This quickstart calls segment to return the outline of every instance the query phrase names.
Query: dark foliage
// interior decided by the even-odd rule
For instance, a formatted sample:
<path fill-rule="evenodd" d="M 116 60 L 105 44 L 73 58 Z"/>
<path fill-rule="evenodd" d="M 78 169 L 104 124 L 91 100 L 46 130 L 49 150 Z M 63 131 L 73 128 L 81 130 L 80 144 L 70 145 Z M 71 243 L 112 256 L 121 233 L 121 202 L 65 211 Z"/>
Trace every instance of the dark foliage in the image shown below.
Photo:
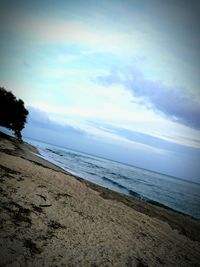
<path fill-rule="evenodd" d="M 26 120 L 28 113 L 28 112 L 24 106 L 24 102 L 21 99 L 17 100 L 13 93 L 5 90 L 4 88 L 0 87 L 0 126 L 2 126 L 14 131 L 16 137 L 17 137 L 20 141 L 22 137 L 21 134 L 22 129 L 25 127 Z"/>

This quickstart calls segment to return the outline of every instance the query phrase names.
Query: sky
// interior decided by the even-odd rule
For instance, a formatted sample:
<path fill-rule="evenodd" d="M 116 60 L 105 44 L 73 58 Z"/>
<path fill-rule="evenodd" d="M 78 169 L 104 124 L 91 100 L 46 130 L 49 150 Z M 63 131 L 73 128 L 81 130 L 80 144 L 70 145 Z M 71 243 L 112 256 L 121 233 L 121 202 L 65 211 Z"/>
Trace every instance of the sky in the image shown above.
<path fill-rule="evenodd" d="M 24 101 L 29 113 L 28 121 L 23 132 L 24 136 L 89 153 L 147 169 L 194 181 L 200 182 L 200 91 L 199 87 L 200 81 L 200 26 L 199 19 L 200 1 L 172 0 L 165 1 L 157 0 L 136 0 L 68 1 L 64 0 L 24 1 L 0 1 L 0 86 L 12 91 L 16 96 Z"/>

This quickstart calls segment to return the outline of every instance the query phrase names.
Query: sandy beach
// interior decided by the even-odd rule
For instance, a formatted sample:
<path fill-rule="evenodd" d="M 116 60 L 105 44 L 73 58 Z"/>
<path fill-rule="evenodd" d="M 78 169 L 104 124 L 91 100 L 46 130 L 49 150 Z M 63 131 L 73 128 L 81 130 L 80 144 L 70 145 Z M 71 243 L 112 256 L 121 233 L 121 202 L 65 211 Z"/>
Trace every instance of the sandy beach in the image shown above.
<path fill-rule="evenodd" d="M 29 144 L 19 142 L 14 138 L 0 134 L 0 178 L 1 182 L 0 191 L 0 266 L 121 266 L 153 266 L 200 266 L 200 222 L 189 217 L 158 206 L 143 202 L 138 200 L 93 184 L 71 174 L 37 156 L 37 150 Z"/>

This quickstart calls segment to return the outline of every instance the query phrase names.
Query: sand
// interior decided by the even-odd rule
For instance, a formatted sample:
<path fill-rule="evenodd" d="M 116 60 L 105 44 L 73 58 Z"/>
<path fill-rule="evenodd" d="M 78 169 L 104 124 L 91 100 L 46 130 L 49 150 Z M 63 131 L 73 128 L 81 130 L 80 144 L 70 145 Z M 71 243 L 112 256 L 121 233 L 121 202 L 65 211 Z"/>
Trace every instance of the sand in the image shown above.
<path fill-rule="evenodd" d="M 200 266 L 200 222 L 189 217 L 109 190 L 85 181 L 68 173 L 37 156 L 37 150 L 29 144 L 17 142 L 14 138 L 8 138 L 1 134 L 0 139 L 0 242 L 0 266 L 121 266 Z"/>

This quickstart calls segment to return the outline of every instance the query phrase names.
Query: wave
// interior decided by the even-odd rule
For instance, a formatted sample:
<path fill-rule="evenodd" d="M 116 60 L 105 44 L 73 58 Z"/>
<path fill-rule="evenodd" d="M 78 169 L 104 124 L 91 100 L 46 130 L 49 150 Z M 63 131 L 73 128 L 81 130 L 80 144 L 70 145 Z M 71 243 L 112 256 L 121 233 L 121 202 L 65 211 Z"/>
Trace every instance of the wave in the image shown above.
<path fill-rule="evenodd" d="M 117 186 L 119 188 L 127 190 L 128 189 L 124 186 L 115 181 L 114 181 L 111 179 L 104 176 L 102 176 L 101 179 L 112 184 L 113 185 Z"/>
<path fill-rule="evenodd" d="M 60 152 L 47 148 L 46 149 L 46 150 L 54 154 L 61 156 L 62 156 L 64 155 Z"/>
<path fill-rule="evenodd" d="M 137 198 L 138 199 L 144 200 L 144 201 L 148 202 L 149 200 L 149 199 L 138 193 L 130 189 L 128 189 L 128 191 L 129 195 Z"/>
<path fill-rule="evenodd" d="M 141 199 L 145 201 L 148 201 L 148 198 L 147 198 L 132 190 L 123 185 L 119 184 L 118 182 L 114 181 L 111 179 L 104 176 L 101 177 L 102 179 L 103 180 L 110 183 L 111 184 L 116 186 L 121 189 L 125 190 L 128 194 L 128 195 L 138 198 L 136 199 Z"/>
<path fill-rule="evenodd" d="M 111 172 L 110 174 L 114 175 L 117 179 L 128 180 L 129 180 L 133 181 L 134 180 L 124 175 L 117 173 L 115 173 Z"/>
<path fill-rule="evenodd" d="M 84 164 L 91 168 L 95 170 L 96 169 L 97 170 L 106 171 L 107 173 L 107 169 L 101 166 L 96 165 L 95 163 L 87 162 L 84 161 Z"/>

